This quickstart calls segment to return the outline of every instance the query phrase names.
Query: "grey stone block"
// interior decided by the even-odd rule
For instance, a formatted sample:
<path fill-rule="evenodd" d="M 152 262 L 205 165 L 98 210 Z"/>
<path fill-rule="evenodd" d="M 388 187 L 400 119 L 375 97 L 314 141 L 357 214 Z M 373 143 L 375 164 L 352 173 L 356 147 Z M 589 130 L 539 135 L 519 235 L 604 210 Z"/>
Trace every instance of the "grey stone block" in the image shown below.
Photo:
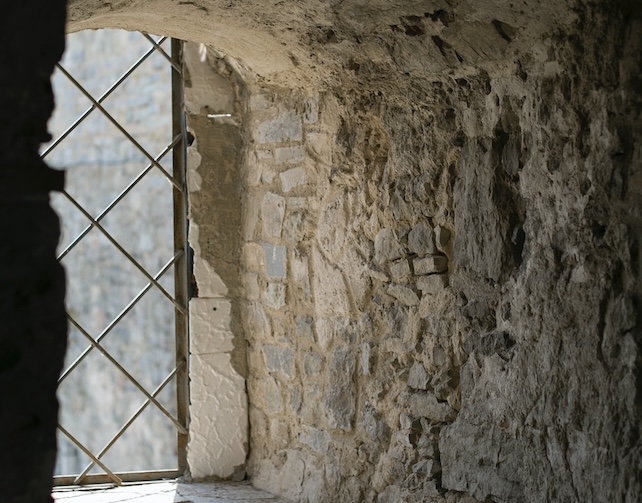
<path fill-rule="evenodd" d="M 420 222 L 408 233 L 408 247 L 411 252 L 421 256 L 435 254 L 437 251 L 434 240 L 434 236 L 432 228 L 426 222 Z"/>
<path fill-rule="evenodd" d="M 259 143 L 273 143 L 291 141 L 300 141 L 302 138 L 302 122 L 300 117 L 293 111 L 289 111 L 269 120 L 265 121 L 258 126 L 256 130 L 256 137 Z"/>
<path fill-rule="evenodd" d="M 448 279 L 446 274 L 432 274 L 427 276 L 422 276 L 417 279 L 417 287 L 425 294 L 434 294 L 438 293 L 444 289 L 448 284 Z"/>
<path fill-rule="evenodd" d="M 285 279 L 287 275 L 287 248 L 283 246 L 274 245 L 264 242 L 263 247 L 265 258 L 265 268 L 268 275 L 275 278 Z"/>
<path fill-rule="evenodd" d="M 414 306 L 419 304 L 419 299 L 417 295 L 414 291 L 407 287 L 400 285 L 393 284 L 388 287 L 387 293 L 393 297 L 397 299 L 403 303 L 408 306 Z"/>
<path fill-rule="evenodd" d="M 422 275 L 446 272 L 448 267 L 448 258 L 442 255 L 433 255 L 428 257 L 416 259 L 413 262 L 414 271 L 416 275 Z"/>
<path fill-rule="evenodd" d="M 289 348 L 284 348 L 277 346 L 267 345 L 263 347 L 267 369 L 271 372 L 281 372 L 291 379 L 294 375 L 294 356 L 293 351 Z"/>
<path fill-rule="evenodd" d="M 375 261 L 381 265 L 385 262 L 399 259 L 405 256 L 405 251 L 402 245 L 398 239 L 394 231 L 390 229 L 383 229 L 376 235 L 374 244 L 375 252 Z"/>

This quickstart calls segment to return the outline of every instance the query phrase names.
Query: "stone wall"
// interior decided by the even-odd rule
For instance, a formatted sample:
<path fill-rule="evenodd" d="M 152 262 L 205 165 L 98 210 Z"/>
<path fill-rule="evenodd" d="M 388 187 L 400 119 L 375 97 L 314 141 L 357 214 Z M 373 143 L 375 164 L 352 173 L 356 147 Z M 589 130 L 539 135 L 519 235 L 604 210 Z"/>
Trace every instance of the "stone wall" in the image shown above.
<path fill-rule="evenodd" d="M 231 116 L 206 122 L 192 117 L 196 157 L 216 152 L 239 157 L 197 166 L 204 215 L 213 207 L 226 221 L 199 221 L 196 256 L 207 257 L 207 306 L 224 297 L 231 306 L 225 341 L 224 358 L 231 382 L 244 375 L 249 399 L 249 475 L 253 484 L 301 502 L 636 501 L 641 491 L 640 388 L 640 224 L 641 24 L 639 10 L 625 2 L 526 2 L 520 8 L 500 2 L 345 2 L 317 7 L 307 2 L 287 10 L 258 5 L 250 14 L 240 5 L 211 1 L 178 8 L 158 1 L 151 16 L 142 1 L 113 6 L 114 18 L 86 0 L 71 2 L 71 20 L 81 26 L 104 24 L 160 28 L 158 17 L 172 11 L 174 22 L 164 26 L 170 34 L 205 43 L 219 57 L 207 60 L 213 71 L 232 82 L 234 102 L 201 113 Z M 217 404 L 215 370 L 201 382 L 210 404 Z M 197 438 L 221 440 L 215 424 L 201 423 Z M 235 414 L 242 413 L 243 394 L 227 395 Z"/>

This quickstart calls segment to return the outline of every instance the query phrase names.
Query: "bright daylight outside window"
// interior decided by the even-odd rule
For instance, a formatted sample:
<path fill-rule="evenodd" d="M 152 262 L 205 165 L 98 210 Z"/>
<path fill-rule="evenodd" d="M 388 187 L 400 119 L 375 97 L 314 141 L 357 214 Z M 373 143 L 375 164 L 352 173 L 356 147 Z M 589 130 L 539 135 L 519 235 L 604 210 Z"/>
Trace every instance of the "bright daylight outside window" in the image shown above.
<path fill-rule="evenodd" d="M 56 110 L 48 126 L 55 140 L 41 149 L 48 164 L 66 170 L 66 192 L 52 196 L 52 204 L 61 217 L 63 230 L 58 254 L 67 271 L 67 308 L 69 315 L 69 346 L 58 394 L 61 404 L 58 439 L 59 451 L 54 483 L 63 485 L 152 479 L 181 474 L 185 466 L 187 398 L 185 205 L 184 194 L 184 140 L 181 102 L 180 43 L 135 32 L 100 30 L 68 35 L 66 53 L 53 78 Z"/>

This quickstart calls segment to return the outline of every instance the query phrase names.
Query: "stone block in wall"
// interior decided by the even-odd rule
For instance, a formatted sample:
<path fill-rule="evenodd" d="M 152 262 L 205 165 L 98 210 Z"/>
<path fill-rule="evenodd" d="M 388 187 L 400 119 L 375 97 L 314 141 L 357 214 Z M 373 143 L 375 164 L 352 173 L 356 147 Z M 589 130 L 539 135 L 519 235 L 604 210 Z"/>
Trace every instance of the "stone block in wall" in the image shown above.
<path fill-rule="evenodd" d="M 317 312 L 321 315 L 340 315 L 350 313 L 350 302 L 347 289 L 343 275 L 340 270 L 330 264 L 320 252 L 315 249 L 312 254 L 313 272 L 313 290 Z"/>
<path fill-rule="evenodd" d="M 375 238 L 374 247 L 375 255 L 374 260 L 379 264 L 399 259 L 406 255 L 404 248 L 394 231 L 390 229 L 382 229 L 377 234 Z"/>
<path fill-rule="evenodd" d="M 330 441 L 330 437 L 327 432 L 308 426 L 303 426 L 300 434 L 299 435 L 299 440 L 302 444 L 306 445 L 321 454 L 327 454 Z"/>
<path fill-rule="evenodd" d="M 406 278 L 410 275 L 411 271 L 409 263 L 407 259 L 402 259 L 390 265 L 390 275 L 394 281 L 398 281 L 402 280 Z M 415 273 L 417 273 L 415 269 Z"/>
<path fill-rule="evenodd" d="M 433 422 L 439 423 L 452 421 L 455 417 L 456 413 L 448 403 L 441 402 L 433 395 L 429 393 L 417 392 L 415 393 L 402 393 L 399 398 L 399 403 L 408 408 L 412 417 L 421 418 L 426 418 Z"/>
<path fill-rule="evenodd" d="M 279 164 L 295 163 L 303 161 L 305 158 L 305 149 L 301 146 L 297 146 L 295 147 L 280 147 L 275 149 L 274 154 L 274 161 Z"/>
<path fill-rule="evenodd" d="M 295 141 L 302 141 L 302 123 L 301 119 L 295 111 L 288 111 L 265 121 L 258 125 L 255 131 L 255 136 L 258 143 L 275 143 Z"/>
<path fill-rule="evenodd" d="M 314 340 L 314 335 L 312 326 L 313 324 L 313 320 L 311 316 L 302 315 L 295 318 L 295 327 L 296 333 L 299 338 L 305 338 L 309 340 Z"/>
<path fill-rule="evenodd" d="M 268 377 L 269 378 L 260 379 L 256 382 L 254 387 L 256 391 L 253 397 L 253 405 L 270 415 L 279 414 L 283 409 L 283 403 L 279 389 L 279 388 L 274 378 Z"/>
<path fill-rule="evenodd" d="M 269 372 L 280 372 L 291 379 L 294 377 L 294 354 L 292 350 L 293 349 L 270 345 L 263 346 L 263 351 L 265 358 L 265 364 Z"/>
<path fill-rule="evenodd" d="M 448 278 L 446 274 L 430 274 L 432 275 L 422 276 L 417 278 L 417 288 L 421 290 L 425 294 L 436 294 L 440 292 L 445 289 L 448 284 Z"/>
<path fill-rule="evenodd" d="M 276 278 L 285 279 L 287 275 L 287 248 L 283 246 L 278 246 L 267 243 L 262 244 L 265 257 L 265 270 L 269 277 Z"/>
<path fill-rule="evenodd" d="M 421 257 L 423 256 L 438 253 L 435 245 L 433 228 L 424 222 L 418 222 L 411 230 L 408 235 L 408 248 L 411 252 L 416 254 Z"/>
<path fill-rule="evenodd" d="M 280 309 L 285 306 L 286 302 L 286 298 L 287 286 L 283 284 L 279 283 L 268 283 L 268 284 L 263 293 L 263 298 L 266 305 L 271 308 L 276 310 Z"/>
<path fill-rule="evenodd" d="M 336 347 L 333 352 L 330 361 L 326 384 L 326 398 L 325 402 L 328 422 L 333 428 L 348 430 L 352 429 L 352 425 L 356 409 L 356 384 L 354 381 L 354 377 L 356 366 L 356 358 L 354 352 L 348 347 Z"/>
<path fill-rule="evenodd" d="M 428 387 L 428 383 L 430 379 L 423 364 L 420 362 L 415 362 L 411 368 L 409 372 L 408 381 L 408 386 L 412 388 L 417 389 L 426 390 Z"/>
<path fill-rule="evenodd" d="M 298 187 L 306 184 L 308 180 L 306 170 L 301 167 L 297 167 L 288 170 L 279 174 L 279 177 L 281 181 L 281 185 L 284 192 L 287 193 L 294 189 Z"/>
<path fill-rule="evenodd" d="M 446 272 L 448 267 L 448 258 L 442 255 L 432 255 L 427 257 L 416 259 L 413 262 L 414 271 L 416 275 L 423 275 Z"/>
<path fill-rule="evenodd" d="M 261 213 L 263 224 L 263 231 L 266 237 L 280 237 L 285 213 L 285 199 L 277 194 L 267 193 L 263 198 L 261 205 Z"/>
<path fill-rule="evenodd" d="M 415 306 L 419 304 L 419 298 L 415 292 L 410 288 L 401 285 L 395 284 L 390 284 L 387 290 L 387 293 L 398 300 L 404 304 L 408 306 Z"/>

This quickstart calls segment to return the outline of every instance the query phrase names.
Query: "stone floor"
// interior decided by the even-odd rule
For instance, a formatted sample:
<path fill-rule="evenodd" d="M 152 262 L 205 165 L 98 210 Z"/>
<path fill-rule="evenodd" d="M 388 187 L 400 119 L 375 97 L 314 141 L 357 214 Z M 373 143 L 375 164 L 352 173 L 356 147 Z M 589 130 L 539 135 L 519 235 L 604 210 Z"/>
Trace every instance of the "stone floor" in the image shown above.
<path fill-rule="evenodd" d="M 101 486 L 89 488 L 62 488 L 54 490 L 53 496 L 56 503 L 220 503 L 286 503 L 284 500 L 264 491 L 256 489 L 248 483 L 197 483 L 191 484 L 172 481 L 125 485 L 118 487 Z"/>

